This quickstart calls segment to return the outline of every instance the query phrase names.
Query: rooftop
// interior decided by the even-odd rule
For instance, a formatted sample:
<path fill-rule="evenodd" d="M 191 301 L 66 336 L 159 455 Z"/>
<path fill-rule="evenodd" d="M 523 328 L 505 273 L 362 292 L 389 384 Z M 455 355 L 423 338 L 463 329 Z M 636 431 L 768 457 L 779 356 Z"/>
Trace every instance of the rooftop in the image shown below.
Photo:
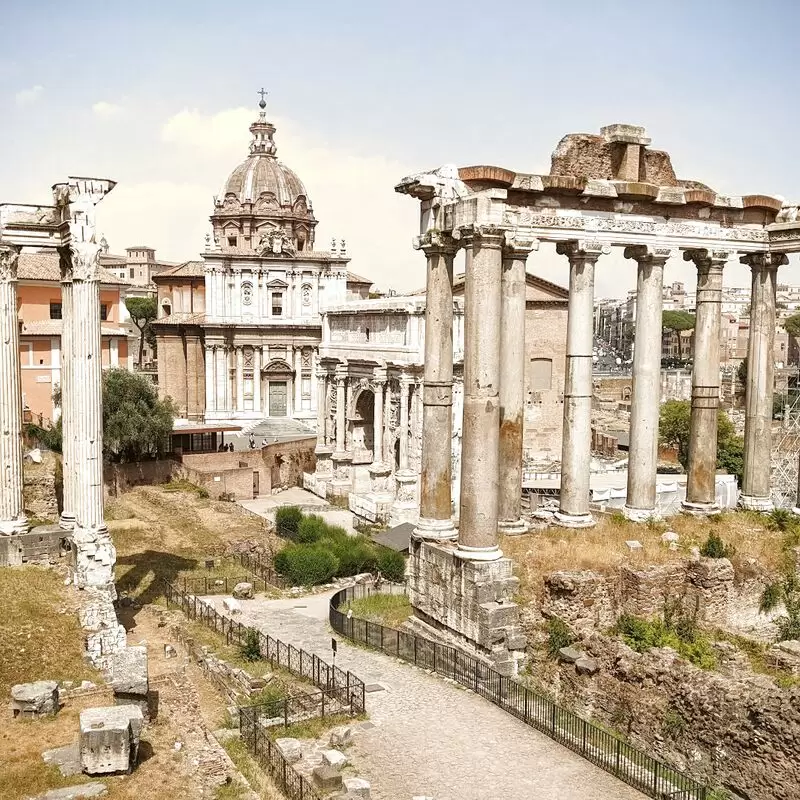
<path fill-rule="evenodd" d="M 43 281 L 60 283 L 61 279 L 60 261 L 58 254 L 54 251 L 43 251 L 31 253 L 22 252 L 19 257 L 18 266 L 18 281 Z M 109 285 L 122 285 L 127 286 L 132 285 L 130 280 L 118 277 L 101 266 L 100 271 L 101 283 Z"/>

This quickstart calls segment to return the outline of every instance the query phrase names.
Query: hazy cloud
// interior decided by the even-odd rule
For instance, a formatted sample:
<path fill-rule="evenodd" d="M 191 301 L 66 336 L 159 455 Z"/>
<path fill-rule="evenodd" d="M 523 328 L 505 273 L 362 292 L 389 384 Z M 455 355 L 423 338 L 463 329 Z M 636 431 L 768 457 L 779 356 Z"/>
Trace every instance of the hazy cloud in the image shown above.
<path fill-rule="evenodd" d="M 92 105 L 92 110 L 95 115 L 102 118 L 109 118 L 117 116 L 123 113 L 124 110 L 122 106 L 104 101 L 98 101 Z"/>
<path fill-rule="evenodd" d="M 44 91 L 44 86 L 37 84 L 32 87 L 18 91 L 15 95 L 15 101 L 18 106 L 32 105 L 38 100 Z"/>

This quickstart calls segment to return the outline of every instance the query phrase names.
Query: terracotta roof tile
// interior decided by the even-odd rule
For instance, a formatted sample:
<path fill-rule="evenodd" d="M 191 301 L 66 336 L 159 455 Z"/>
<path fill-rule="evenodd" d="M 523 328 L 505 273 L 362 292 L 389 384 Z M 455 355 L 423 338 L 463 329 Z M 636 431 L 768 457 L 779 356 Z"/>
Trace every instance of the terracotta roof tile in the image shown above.
<path fill-rule="evenodd" d="M 61 278 L 59 258 L 57 253 L 50 251 L 31 253 L 21 252 L 18 263 L 18 279 L 28 281 L 37 280 L 60 283 Z M 101 266 L 100 271 L 101 282 L 105 284 L 118 285 L 132 285 L 129 280 L 118 277 Z"/>
<path fill-rule="evenodd" d="M 368 285 L 372 285 L 374 281 L 364 277 L 358 275 L 352 272 L 348 271 L 347 276 L 347 283 L 356 283 Z"/>
<path fill-rule="evenodd" d="M 205 265 L 203 261 L 188 261 L 153 275 L 153 281 L 157 282 L 162 279 L 182 277 L 191 278 L 203 278 L 205 273 L 204 268 Z"/>
<path fill-rule="evenodd" d="M 62 332 L 63 320 L 39 320 L 22 323 L 20 334 L 30 336 L 59 336 Z M 126 337 L 130 334 L 126 329 L 109 325 L 101 324 L 101 335 L 106 336 Z"/>

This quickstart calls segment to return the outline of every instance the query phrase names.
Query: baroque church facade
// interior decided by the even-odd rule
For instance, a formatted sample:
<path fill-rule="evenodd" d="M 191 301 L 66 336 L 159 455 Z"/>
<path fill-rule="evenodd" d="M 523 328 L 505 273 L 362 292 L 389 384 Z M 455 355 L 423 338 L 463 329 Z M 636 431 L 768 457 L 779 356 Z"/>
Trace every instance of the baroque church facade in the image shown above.
<path fill-rule="evenodd" d="M 308 193 L 298 176 L 276 158 L 275 127 L 266 120 L 263 98 L 259 117 L 250 127 L 252 138 L 248 157 L 232 171 L 215 200 L 211 219 L 213 235 L 199 261 L 190 261 L 162 272 L 153 278 L 158 290 L 158 317 L 153 326 L 157 340 L 160 392 L 176 401 L 178 418 L 209 423 L 246 423 L 268 417 L 288 417 L 313 422 L 316 418 L 315 372 L 319 359 L 323 312 L 327 307 L 368 296 L 371 281 L 349 273 L 344 242 L 334 243 L 331 251 L 315 251 L 316 220 Z"/>

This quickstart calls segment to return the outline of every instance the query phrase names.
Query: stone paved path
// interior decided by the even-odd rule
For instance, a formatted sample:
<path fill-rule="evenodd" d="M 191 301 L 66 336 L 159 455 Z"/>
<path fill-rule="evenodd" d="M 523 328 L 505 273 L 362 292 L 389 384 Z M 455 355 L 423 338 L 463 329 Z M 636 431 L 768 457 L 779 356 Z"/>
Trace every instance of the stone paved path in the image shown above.
<path fill-rule="evenodd" d="M 372 800 L 409 800 L 417 794 L 441 800 L 641 800 L 644 796 L 518 720 L 482 698 L 384 654 L 352 646 L 340 637 L 336 664 L 355 673 L 367 683 L 379 683 L 385 690 L 367 694 L 367 711 L 374 728 L 359 728 L 351 755 L 358 774 L 372 783 Z M 243 610 L 239 620 L 275 637 L 330 660 L 332 632 L 326 620 L 330 593 L 294 599 L 241 601 Z M 222 597 L 207 598 L 222 613 Z"/>

